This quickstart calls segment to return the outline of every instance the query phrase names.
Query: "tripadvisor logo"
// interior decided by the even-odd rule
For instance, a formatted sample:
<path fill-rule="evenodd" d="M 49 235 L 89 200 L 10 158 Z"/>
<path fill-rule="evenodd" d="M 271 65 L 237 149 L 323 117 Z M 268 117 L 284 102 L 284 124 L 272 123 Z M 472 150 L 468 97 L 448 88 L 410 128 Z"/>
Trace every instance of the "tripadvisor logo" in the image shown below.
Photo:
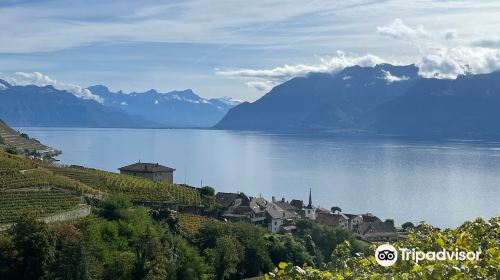
<path fill-rule="evenodd" d="M 398 257 L 398 253 L 396 249 L 396 248 L 391 245 L 387 244 L 384 244 L 379 246 L 375 252 L 375 258 L 378 264 L 385 267 L 390 266 L 391 266 L 397 261 Z"/>
<path fill-rule="evenodd" d="M 456 249 L 453 251 L 449 251 L 443 250 L 436 252 L 433 251 L 429 252 L 416 251 L 415 249 L 399 248 L 400 258 L 401 260 L 406 261 L 411 260 L 417 263 L 422 260 L 437 261 L 451 260 L 464 261 L 478 261 L 481 251 L 471 252 L 473 251 L 467 252 Z M 398 250 L 393 246 L 389 244 L 383 244 L 378 247 L 375 252 L 375 258 L 378 264 L 386 267 L 391 266 L 397 261 L 398 257 Z"/>

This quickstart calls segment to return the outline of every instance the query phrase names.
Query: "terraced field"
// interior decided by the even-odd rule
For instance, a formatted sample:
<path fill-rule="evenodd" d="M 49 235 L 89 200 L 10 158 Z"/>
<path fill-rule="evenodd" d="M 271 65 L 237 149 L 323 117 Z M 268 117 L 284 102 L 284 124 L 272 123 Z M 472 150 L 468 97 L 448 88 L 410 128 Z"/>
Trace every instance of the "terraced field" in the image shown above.
<path fill-rule="evenodd" d="M 89 168 L 75 167 L 60 167 L 51 165 L 46 167 L 55 173 L 81 182 L 94 189 L 102 191 L 111 194 L 122 194 L 138 200 L 162 201 L 175 202 L 185 205 L 201 205 L 201 199 L 198 191 L 192 188 L 171 184 L 158 183 L 151 180 L 132 176 L 103 171 Z"/>
<path fill-rule="evenodd" d="M 51 164 L 44 164 L 19 156 L 8 154 L 0 149 L 0 224 L 13 222 L 18 217 L 26 212 L 30 212 L 42 217 L 49 216 L 78 208 L 81 202 L 79 197 L 85 194 L 123 194 L 133 199 L 155 201 L 161 201 L 178 203 L 182 205 L 201 205 L 201 199 L 198 190 L 178 185 L 158 183 L 151 180 L 93 169 L 80 167 L 63 167 Z"/>
<path fill-rule="evenodd" d="M 80 199 L 73 195 L 57 190 L 20 190 L 16 191 L 0 191 L 0 224 L 13 222 L 21 215 L 27 213 L 31 213 L 41 217 L 49 216 L 76 209 L 80 206 Z"/>
<path fill-rule="evenodd" d="M 0 136 L 4 142 L 2 145 L 0 142 L 0 146 L 12 146 L 16 148 L 20 151 L 24 151 L 25 149 L 31 151 L 35 150 L 41 153 L 46 152 L 51 153 L 55 152 L 49 147 L 44 145 L 33 139 L 28 139 L 21 136 L 18 132 L 11 128 L 0 119 Z"/>
<path fill-rule="evenodd" d="M 181 231 L 188 236 L 195 236 L 199 231 L 199 230 L 207 224 L 213 222 L 217 222 L 217 220 L 208 217 L 196 215 L 195 214 L 183 213 L 176 213 L 172 215 L 177 218 Z"/>

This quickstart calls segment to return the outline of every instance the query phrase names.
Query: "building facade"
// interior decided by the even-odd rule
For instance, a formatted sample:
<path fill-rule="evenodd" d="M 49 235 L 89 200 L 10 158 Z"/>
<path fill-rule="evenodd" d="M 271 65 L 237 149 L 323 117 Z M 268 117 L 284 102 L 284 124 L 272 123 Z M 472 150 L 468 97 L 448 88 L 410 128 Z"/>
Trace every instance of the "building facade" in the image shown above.
<path fill-rule="evenodd" d="M 139 162 L 130 165 L 119 168 L 120 173 L 123 174 L 139 177 L 150 179 L 157 182 L 171 184 L 173 183 L 173 174 L 175 169 L 155 163 L 143 163 Z"/>

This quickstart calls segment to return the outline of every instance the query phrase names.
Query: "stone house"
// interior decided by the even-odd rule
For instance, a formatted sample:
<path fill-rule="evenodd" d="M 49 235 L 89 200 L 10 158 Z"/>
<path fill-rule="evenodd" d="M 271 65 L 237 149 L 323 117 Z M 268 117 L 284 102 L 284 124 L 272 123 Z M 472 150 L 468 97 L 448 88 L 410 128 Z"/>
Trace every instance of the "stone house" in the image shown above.
<path fill-rule="evenodd" d="M 383 222 L 381 221 L 365 222 L 361 223 L 356 233 L 355 234 L 365 241 L 372 242 L 382 242 L 395 241 L 399 240 L 401 235 L 398 233 L 394 225 L 394 221 L 391 219 L 387 219 Z"/>
<path fill-rule="evenodd" d="M 139 162 L 126 166 L 118 168 L 121 174 L 125 174 L 133 176 L 146 178 L 157 182 L 171 184 L 173 183 L 173 174 L 175 169 L 155 163 L 143 163 Z"/>
<path fill-rule="evenodd" d="M 347 229 L 349 229 L 349 218 L 345 215 L 341 213 L 337 213 L 319 212 L 316 220 L 319 224 L 335 227 L 339 227 Z"/>

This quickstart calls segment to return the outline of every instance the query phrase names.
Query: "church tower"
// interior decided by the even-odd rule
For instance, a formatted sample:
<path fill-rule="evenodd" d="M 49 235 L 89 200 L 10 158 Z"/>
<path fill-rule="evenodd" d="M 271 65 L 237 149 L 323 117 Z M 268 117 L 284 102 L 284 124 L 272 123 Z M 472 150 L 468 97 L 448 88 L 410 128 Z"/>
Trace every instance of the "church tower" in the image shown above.
<path fill-rule="evenodd" d="M 314 220 L 316 220 L 316 208 L 313 206 L 312 201 L 312 190 L 310 187 L 309 197 L 309 201 L 307 206 L 303 209 L 304 213 L 304 217 L 307 219 Z"/>

